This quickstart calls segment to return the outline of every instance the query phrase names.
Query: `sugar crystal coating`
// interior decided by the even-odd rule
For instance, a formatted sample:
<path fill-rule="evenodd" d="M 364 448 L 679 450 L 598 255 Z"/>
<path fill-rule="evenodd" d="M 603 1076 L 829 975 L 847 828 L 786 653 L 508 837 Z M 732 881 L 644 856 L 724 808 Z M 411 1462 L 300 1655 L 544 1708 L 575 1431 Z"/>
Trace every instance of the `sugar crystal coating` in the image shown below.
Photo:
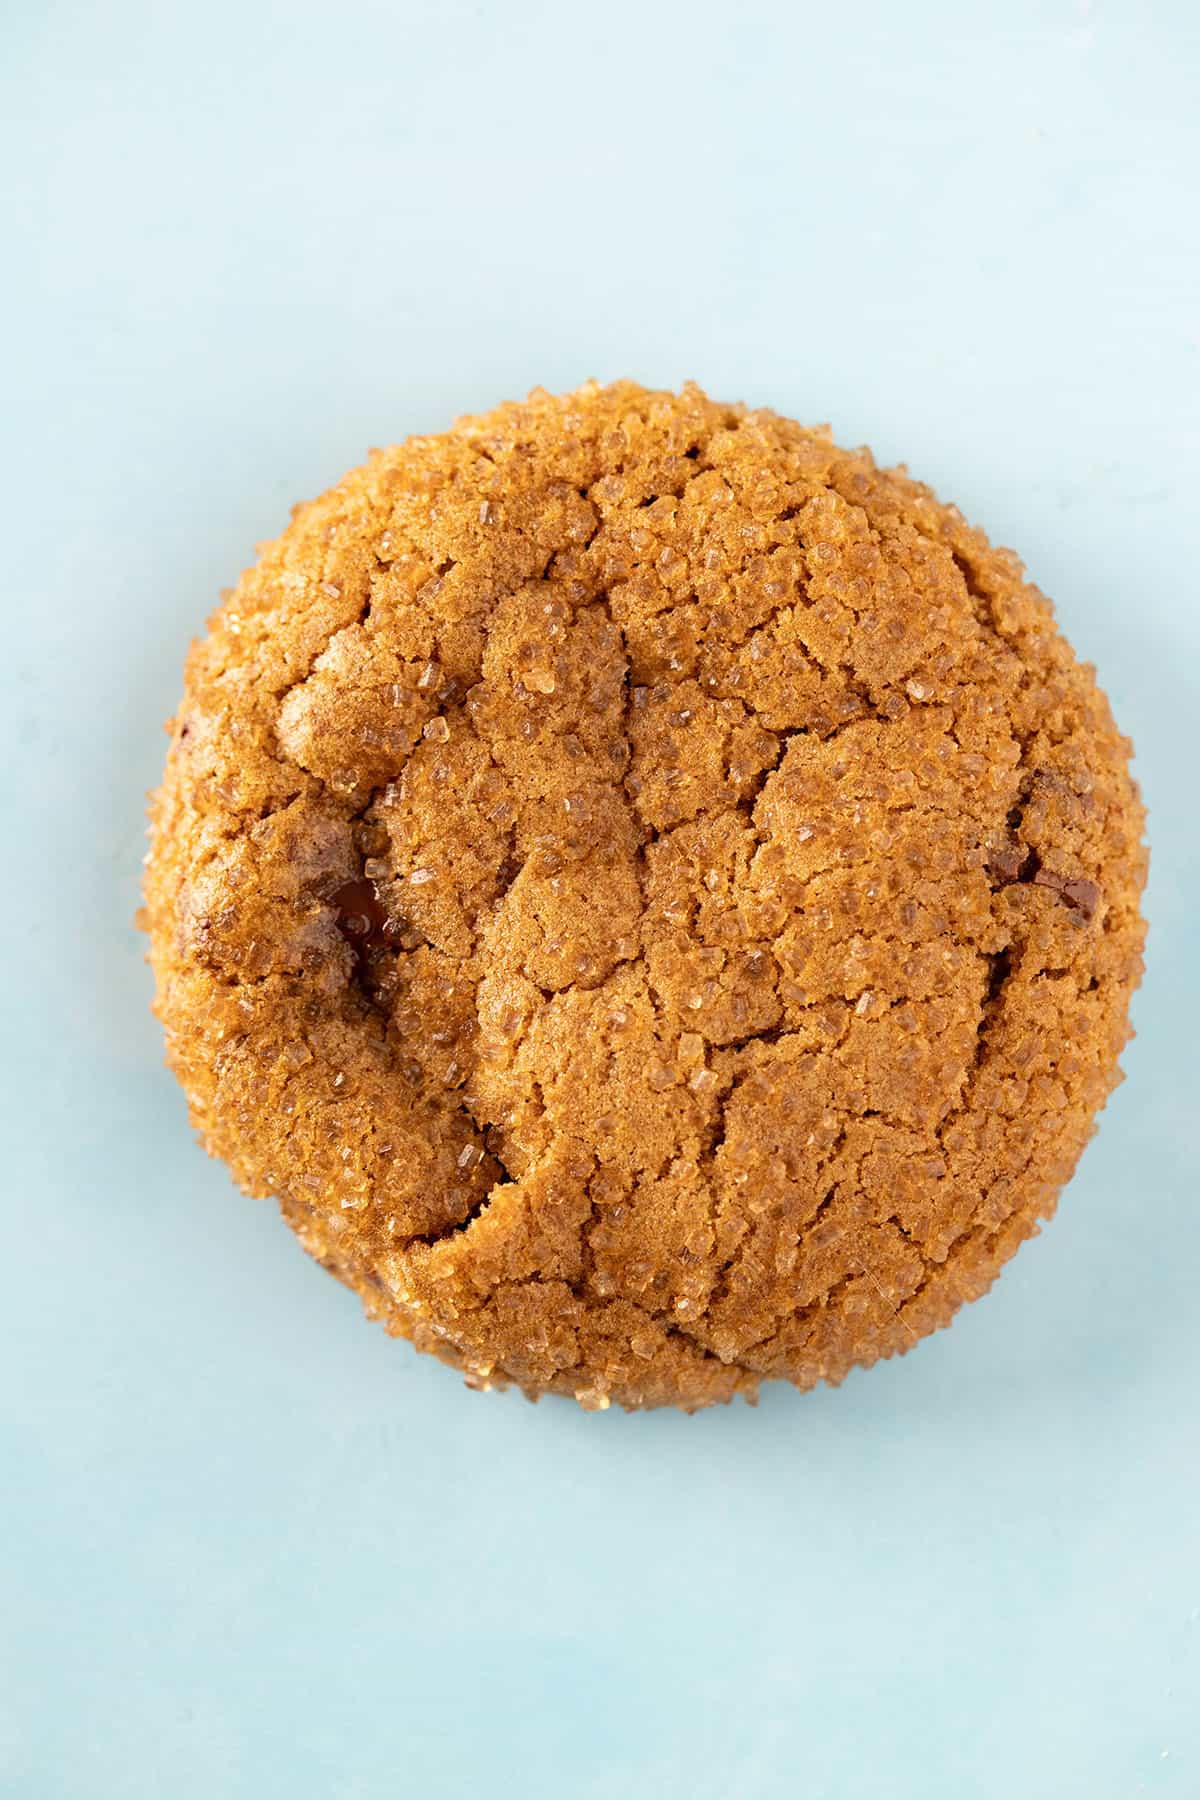
<path fill-rule="evenodd" d="M 780 1376 L 805 1387 L 906 1349 L 979 1294 L 1054 1206 L 1114 1082 L 1141 959 L 1142 813 L 1108 704 L 1019 565 L 920 485 L 777 415 L 621 384 L 529 399 L 380 453 L 308 505 L 244 576 L 193 649 L 153 824 L 146 893 L 159 1016 L 200 1136 L 251 1194 L 274 1194 L 304 1245 L 390 1329 L 462 1369 L 470 1384 L 572 1394 L 582 1406 L 706 1405 Z"/>

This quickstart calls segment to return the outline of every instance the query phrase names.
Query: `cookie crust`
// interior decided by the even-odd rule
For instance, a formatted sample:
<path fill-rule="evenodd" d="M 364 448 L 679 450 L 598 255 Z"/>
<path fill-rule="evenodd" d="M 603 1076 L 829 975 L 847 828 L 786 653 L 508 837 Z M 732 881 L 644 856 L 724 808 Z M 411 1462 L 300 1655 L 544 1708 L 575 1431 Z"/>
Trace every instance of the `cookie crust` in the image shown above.
<path fill-rule="evenodd" d="M 145 895 L 159 1017 L 200 1138 L 251 1195 L 274 1196 L 305 1247 L 395 1333 L 461 1369 L 470 1384 L 570 1394 L 586 1406 L 706 1405 L 780 1376 L 805 1387 L 905 1350 L 979 1294 L 1055 1205 L 1113 1085 L 1142 960 L 1143 812 L 1107 702 L 1017 562 L 911 478 L 775 414 L 620 383 L 516 403 L 382 452 L 305 506 L 227 596 L 192 652 L 152 826 Z"/>

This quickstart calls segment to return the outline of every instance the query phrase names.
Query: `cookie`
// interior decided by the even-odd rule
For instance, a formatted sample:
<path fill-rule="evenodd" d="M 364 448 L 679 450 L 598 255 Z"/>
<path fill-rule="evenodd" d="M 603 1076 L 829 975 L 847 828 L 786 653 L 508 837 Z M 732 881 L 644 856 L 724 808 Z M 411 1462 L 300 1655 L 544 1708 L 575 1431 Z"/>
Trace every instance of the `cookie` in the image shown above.
<path fill-rule="evenodd" d="M 1018 564 L 916 482 L 779 415 L 621 383 L 513 404 L 372 456 L 267 543 L 193 648 L 152 824 L 145 893 L 159 1017 L 200 1138 L 252 1195 L 275 1197 L 302 1244 L 390 1330 L 462 1370 L 470 1384 L 563 1393 L 590 1407 L 710 1404 L 780 1377 L 805 1387 L 905 1350 L 977 1295 L 1054 1207 L 1114 1083 L 1142 960 L 1143 812 L 1107 702 Z"/>

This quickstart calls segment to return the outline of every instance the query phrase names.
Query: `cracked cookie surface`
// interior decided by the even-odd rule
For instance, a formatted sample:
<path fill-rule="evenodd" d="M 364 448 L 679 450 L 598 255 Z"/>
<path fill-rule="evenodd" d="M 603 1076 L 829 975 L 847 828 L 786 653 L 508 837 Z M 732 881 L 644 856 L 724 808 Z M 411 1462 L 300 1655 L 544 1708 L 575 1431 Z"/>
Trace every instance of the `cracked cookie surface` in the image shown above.
<path fill-rule="evenodd" d="M 1141 962 L 1142 812 L 1107 702 L 1016 561 L 908 477 L 777 415 L 619 384 L 514 404 L 380 453 L 307 505 L 231 592 L 192 651 L 153 824 L 145 892 L 159 1015 L 201 1139 L 251 1194 L 275 1196 L 306 1250 L 362 1295 L 369 1313 L 482 1384 L 569 1393 L 586 1405 L 707 1405 L 779 1376 L 806 1386 L 907 1348 L 979 1293 L 1055 1204 L 1113 1084 Z"/>

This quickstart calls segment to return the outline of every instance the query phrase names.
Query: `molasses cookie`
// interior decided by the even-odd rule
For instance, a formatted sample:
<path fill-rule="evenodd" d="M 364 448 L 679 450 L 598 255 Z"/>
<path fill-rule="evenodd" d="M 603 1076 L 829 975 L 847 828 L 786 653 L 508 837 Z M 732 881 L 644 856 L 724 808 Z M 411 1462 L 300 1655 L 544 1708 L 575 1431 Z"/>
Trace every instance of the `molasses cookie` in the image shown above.
<path fill-rule="evenodd" d="M 200 1136 L 251 1194 L 276 1197 L 302 1244 L 392 1331 L 460 1368 L 470 1383 L 566 1393 L 587 1406 L 707 1405 L 780 1377 L 805 1387 L 906 1349 L 978 1294 L 1055 1205 L 1113 1085 L 1141 963 L 1142 811 L 1106 700 L 1017 563 L 919 484 L 778 415 L 623 383 L 513 404 L 380 453 L 305 506 L 224 601 L 192 653 L 153 824 L 145 891 L 159 1015 Z"/>

